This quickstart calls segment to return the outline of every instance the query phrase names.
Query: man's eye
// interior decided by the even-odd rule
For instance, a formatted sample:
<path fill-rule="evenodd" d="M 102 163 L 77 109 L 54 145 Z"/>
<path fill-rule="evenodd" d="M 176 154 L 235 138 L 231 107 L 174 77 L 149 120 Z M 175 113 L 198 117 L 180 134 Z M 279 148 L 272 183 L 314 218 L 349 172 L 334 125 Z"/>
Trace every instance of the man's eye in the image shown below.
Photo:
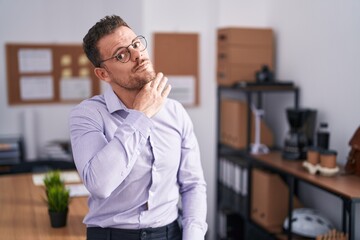
<path fill-rule="evenodd" d="M 120 60 L 126 59 L 127 55 L 127 51 L 125 49 L 124 51 L 120 51 L 116 56 L 117 60 L 122 61 Z"/>
<path fill-rule="evenodd" d="M 125 58 L 125 57 L 124 53 L 118 53 L 120 54 L 116 55 L 117 60 L 119 60 L 119 61 Z"/>
<path fill-rule="evenodd" d="M 139 41 L 135 41 L 132 45 L 134 49 L 140 48 L 141 44 L 141 42 Z"/>

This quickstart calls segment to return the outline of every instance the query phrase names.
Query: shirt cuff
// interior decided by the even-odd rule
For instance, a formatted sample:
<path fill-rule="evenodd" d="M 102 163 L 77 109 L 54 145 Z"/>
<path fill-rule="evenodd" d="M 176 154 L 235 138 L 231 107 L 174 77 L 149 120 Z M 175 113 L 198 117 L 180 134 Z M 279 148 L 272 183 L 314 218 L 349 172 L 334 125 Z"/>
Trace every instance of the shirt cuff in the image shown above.
<path fill-rule="evenodd" d="M 141 133 L 146 138 L 149 136 L 150 132 L 150 131 L 153 127 L 153 123 L 150 118 L 149 118 L 143 113 L 139 111 L 133 110 L 129 110 L 129 113 L 124 122 L 128 124 Z"/>
<path fill-rule="evenodd" d="M 183 235 L 182 240 L 195 240 L 193 239 L 200 240 L 204 240 L 204 235 L 205 235 L 202 230 L 202 229 L 195 227 L 191 227 L 189 228 L 183 229 Z"/>

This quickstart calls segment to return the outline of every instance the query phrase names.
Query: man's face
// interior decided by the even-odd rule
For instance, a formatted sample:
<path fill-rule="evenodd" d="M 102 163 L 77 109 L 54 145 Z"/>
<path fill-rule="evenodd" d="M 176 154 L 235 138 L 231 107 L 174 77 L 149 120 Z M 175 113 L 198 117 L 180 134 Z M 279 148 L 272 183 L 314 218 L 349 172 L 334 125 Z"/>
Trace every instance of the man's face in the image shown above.
<path fill-rule="evenodd" d="M 154 79 L 156 74 L 155 73 L 154 68 L 149 58 L 147 50 L 141 51 L 130 46 L 129 49 L 131 56 L 129 62 L 123 63 L 114 58 L 104 62 L 103 66 L 109 74 L 108 82 L 113 86 L 115 85 L 128 90 L 139 90 L 147 83 Z M 108 59 L 118 54 L 120 48 L 129 46 L 136 37 L 136 35 L 130 28 L 122 26 L 117 29 L 112 33 L 100 39 L 97 46 L 99 50 L 102 59 Z"/>

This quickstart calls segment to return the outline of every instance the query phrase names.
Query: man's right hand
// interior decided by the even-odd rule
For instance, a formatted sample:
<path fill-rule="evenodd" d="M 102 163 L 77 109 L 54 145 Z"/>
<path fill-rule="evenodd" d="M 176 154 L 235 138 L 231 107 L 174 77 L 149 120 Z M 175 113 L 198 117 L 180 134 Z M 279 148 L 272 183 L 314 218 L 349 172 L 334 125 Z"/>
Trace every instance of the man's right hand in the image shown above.
<path fill-rule="evenodd" d="M 158 73 L 155 78 L 155 79 L 150 82 L 143 87 L 137 95 L 133 103 L 133 109 L 143 112 L 146 116 L 150 118 L 156 114 L 162 107 L 165 100 L 169 94 L 171 89 L 171 85 L 167 84 L 168 79 L 162 73 Z"/>

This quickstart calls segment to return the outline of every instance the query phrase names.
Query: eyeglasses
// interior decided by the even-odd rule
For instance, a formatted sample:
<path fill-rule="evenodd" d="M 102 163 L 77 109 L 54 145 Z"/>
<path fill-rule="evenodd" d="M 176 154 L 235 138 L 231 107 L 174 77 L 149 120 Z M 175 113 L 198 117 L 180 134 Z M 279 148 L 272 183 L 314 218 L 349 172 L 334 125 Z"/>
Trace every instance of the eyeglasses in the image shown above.
<path fill-rule="evenodd" d="M 133 39 L 131 44 L 130 44 L 126 47 L 121 47 L 118 51 L 116 55 L 107 59 L 103 60 L 99 62 L 99 65 L 104 62 L 115 58 L 119 61 L 123 63 L 124 63 L 128 62 L 131 58 L 131 53 L 129 49 L 129 47 L 131 47 L 136 50 L 142 52 L 140 51 L 144 51 L 147 47 L 147 42 L 144 36 L 139 35 L 134 39 Z"/>

